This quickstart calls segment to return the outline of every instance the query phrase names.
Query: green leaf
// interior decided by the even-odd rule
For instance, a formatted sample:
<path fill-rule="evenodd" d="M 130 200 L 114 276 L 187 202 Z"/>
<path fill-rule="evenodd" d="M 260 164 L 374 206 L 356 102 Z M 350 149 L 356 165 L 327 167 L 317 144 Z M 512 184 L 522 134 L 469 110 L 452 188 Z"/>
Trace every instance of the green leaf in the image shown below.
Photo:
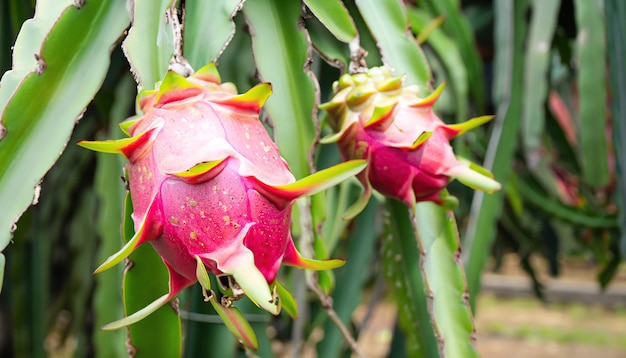
<path fill-rule="evenodd" d="M 333 295 L 333 308 L 346 327 L 350 327 L 352 316 L 357 307 L 362 301 L 364 288 L 370 272 L 363 269 L 373 261 L 376 248 L 376 240 L 379 236 L 378 230 L 373 230 L 372 225 L 378 213 L 379 203 L 375 200 L 371 200 L 366 208 L 356 219 L 353 230 L 347 240 L 348 244 L 349 259 L 341 270 L 337 270 L 337 280 L 342 283 L 335 287 Z M 340 357 L 344 344 L 343 339 L 337 326 L 328 319 L 324 325 L 324 339 L 318 343 L 317 351 L 318 357 Z"/>
<path fill-rule="evenodd" d="M 229 43 L 235 33 L 235 25 L 232 19 L 243 5 L 244 1 L 240 0 L 220 0 L 216 1 L 196 0 L 186 0 L 185 5 L 184 30 L 184 55 L 194 69 L 198 69 L 210 62 L 214 62 Z"/>
<path fill-rule="evenodd" d="M 607 21 L 607 41 L 610 87 L 613 98 L 611 102 L 611 112 L 613 120 L 613 135 L 614 151 L 616 159 L 616 185 L 617 191 L 615 200 L 619 208 L 618 222 L 620 226 L 621 236 L 620 242 L 621 256 L 626 258 L 626 120 L 622 120 L 626 117 L 626 64 L 623 60 L 626 56 L 626 47 L 621 35 L 626 32 L 626 3 L 619 0 L 605 0 L 605 13 Z"/>
<path fill-rule="evenodd" d="M 3 212 L 0 216 L 0 250 L 8 244 L 12 227 L 22 213 L 37 197 L 38 183 L 55 161 L 66 144 L 75 122 L 101 85 L 109 65 L 111 48 L 129 23 L 124 3 L 116 0 L 94 0 L 80 9 L 71 6 L 64 10 L 48 34 L 40 50 L 35 51 L 42 60 L 39 75 L 33 66 L 16 61 L 16 67 L 26 66 L 30 72 L 23 79 L 3 109 L 1 122 L 8 132 L 0 142 L 0 200 L 3 204 Z M 7 91 L 12 92 L 11 78 L 2 81 L 1 98 L 7 98 Z M 17 75 L 15 72 L 6 76 Z"/>
<path fill-rule="evenodd" d="M 356 27 L 346 8 L 340 0 L 304 0 L 304 2 L 314 15 L 337 39 L 345 43 L 351 42 L 357 35 Z"/>
<path fill-rule="evenodd" d="M 525 182 L 524 180 L 517 180 L 517 188 L 522 196 L 530 203 L 534 205 L 539 209 L 547 213 L 552 217 L 559 218 L 581 226 L 592 228 L 616 228 L 618 225 L 617 216 L 603 213 L 597 210 L 589 211 L 585 211 L 579 208 L 571 207 L 552 197 Z"/>
<path fill-rule="evenodd" d="M 314 17 L 306 20 L 306 27 L 310 37 L 313 46 L 318 54 L 327 62 L 333 66 L 340 69 L 340 73 L 344 73 L 348 67 L 350 59 L 350 53 L 348 45 L 335 39 L 323 25 Z"/>
<path fill-rule="evenodd" d="M 424 283 L 420 270 L 420 258 L 416 242 L 415 232 L 408 214 L 409 210 L 406 205 L 399 201 L 387 198 L 385 222 L 385 231 L 382 250 L 382 257 L 383 273 L 393 293 L 397 303 L 399 324 L 406 336 L 406 357 L 440 357 L 430 318 L 427 309 L 427 302 Z"/>
<path fill-rule="evenodd" d="M 160 257 L 150 245 L 146 244 L 137 248 L 130 256 L 124 271 L 123 286 L 124 308 L 127 316 L 140 310 L 153 302 L 158 297 L 168 292 L 169 288 L 168 282 L 169 274 Z M 135 358 L 147 357 L 181 357 L 182 345 L 182 335 L 181 324 L 177 309 L 173 306 L 177 303 L 173 302 L 164 305 L 148 316 L 128 327 L 130 341 L 128 342 L 136 352 Z M 134 234 L 133 221 L 130 215 L 133 210 L 130 195 L 127 195 L 125 207 L 123 229 L 124 242 L 127 242 Z"/>
<path fill-rule="evenodd" d="M 445 18 L 443 25 L 444 30 L 453 38 L 459 49 L 468 73 L 468 85 L 474 99 L 478 112 L 483 113 L 485 105 L 484 92 L 482 62 L 476 47 L 473 31 L 469 22 L 461 10 L 460 2 L 457 0 L 422 0 L 435 16 L 444 16 Z"/>
<path fill-rule="evenodd" d="M 131 69 L 134 74 L 139 85 L 144 89 L 154 89 L 156 82 L 162 79 L 167 72 L 174 50 L 174 35 L 171 21 L 166 21 L 165 11 L 171 4 L 173 0 L 133 0 L 133 24 L 123 44 L 124 51 L 131 65 Z"/>
<path fill-rule="evenodd" d="M 493 173 L 495 179 L 506 186 L 511 172 L 514 152 L 517 146 L 517 140 L 520 128 L 522 100 L 521 86 L 523 71 L 523 58 L 527 1 L 502 0 L 494 3 L 496 11 L 495 24 L 496 43 L 495 64 L 496 74 L 492 96 L 498 108 L 493 130 L 488 145 L 484 166 Z M 502 211 L 505 190 L 488 195 L 482 192 L 475 192 L 469 222 L 464 233 L 463 250 L 471 305 L 475 313 L 475 298 L 480 288 L 480 279 L 495 237 L 496 222 Z"/>
<path fill-rule="evenodd" d="M 265 105 L 265 109 L 274 123 L 274 137 L 295 178 L 304 178 L 310 171 L 308 159 L 311 155 L 315 133 L 312 115 L 316 96 L 311 79 L 303 69 L 309 59 L 309 46 L 306 35 L 299 25 L 301 8 L 298 1 L 268 0 L 247 1 L 244 7 L 244 12 L 251 30 L 253 52 L 259 74 L 263 81 L 272 83 L 273 93 Z"/>
<path fill-rule="evenodd" d="M 550 47 L 554 34 L 558 12 L 561 0 L 532 1 L 532 15 L 530 26 L 524 65 L 522 122 L 524 149 L 531 170 L 535 169 L 541 156 L 542 137 L 545 129 L 545 107 L 548 91 L 548 73 L 551 52 Z"/>
<path fill-rule="evenodd" d="M 443 344 L 443 356 L 450 357 L 478 357 L 475 345 L 475 332 L 471 310 L 469 304 L 468 295 L 463 266 L 461 262 L 461 248 L 453 212 L 447 211 L 440 206 L 431 202 L 422 202 L 415 205 L 414 212 L 419 248 L 424 254 L 421 265 L 425 278 L 425 285 L 427 289 L 427 296 L 431 298 L 431 316 L 438 338 Z"/>
<path fill-rule="evenodd" d="M 427 93 L 429 83 L 431 79 L 430 69 L 420 48 L 413 37 L 407 34 L 408 23 L 403 3 L 398 0 L 385 1 L 371 0 L 357 0 L 356 4 L 367 25 L 377 41 L 384 63 L 394 71 L 396 75 L 407 74 L 407 85 L 414 84 L 419 84 L 421 94 Z"/>
<path fill-rule="evenodd" d="M 448 79 L 454 92 L 456 108 L 456 120 L 458 124 L 466 119 L 468 115 L 468 107 L 467 103 L 468 89 L 468 76 L 464 59 L 457 44 L 451 37 L 444 33 L 442 28 L 437 27 L 431 30 L 426 40 L 433 49 L 445 67 Z M 413 32 L 416 36 L 424 30 L 432 23 L 433 19 L 426 11 L 411 6 L 407 6 L 407 10 L 408 18 Z"/>
<path fill-rule="evenodd" d="M 123 214 L 124 198 L 124 188 L 120 177 L 123 159 L 119 157 L 98 152 L 94 189 L 97 195 L 98 209 L 98 220 L 97 229 L 101 242 L 98 248 L 97 262 L 103 262 L 111 252 L 115 252 L 119 248 L 121 241 L 121 225 L 120 220 Z M 93 295 L 95 326 L 99 327 L 117 317 L 123 315 L 122 295 L 120 289 L 122 285 L 122 266 L 113 269 L 95 276 L 96 285 Z M 117 124 L 126 117 L 128 108 L 132 108 L 136 86 L 132 77 L 127 74 L 116 88 L 116 95 L 110 115 L 111 124 L 107 135 L 121 134 Z M 107 357 L 122 357 L 127 353 L 124 344 L 127 337 L 123 330 L 109 331 L 96 330 L 93 334 L 94 348 L 97 353 Z"/>
<path fill-rule="evenodd" d="M 605 23 L 603 7 L 603 0 L 575 0 L 575 10 L 578 33 L 576 43 L 576 55 L 578 66 L 578 77 L 580 121 L 580 150 L 583 181 L 591 186 L 600 187 L 609 185 L 609 167 L 606 118 L 607 85 L 606 80 L 606 50 Z"/>

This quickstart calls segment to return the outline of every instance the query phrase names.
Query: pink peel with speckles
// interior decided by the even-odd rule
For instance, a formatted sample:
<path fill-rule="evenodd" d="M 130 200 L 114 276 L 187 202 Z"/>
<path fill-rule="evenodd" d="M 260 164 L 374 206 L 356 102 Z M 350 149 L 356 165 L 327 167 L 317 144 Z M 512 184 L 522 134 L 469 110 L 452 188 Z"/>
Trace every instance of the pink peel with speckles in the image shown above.
<path fill-rule="evenodd" d="M 319 261 L 302 258 L 294 246 L 290 232 L 292 204 L 296 198 L 318 192 L 360 172 L 367 165 L 361 160 L 351 161 L 316 173 L 299 181 L 294 178 L 274 143 L 259 120 L 260 109 L 271 93 L 270 84 L 260 84 L 240 96 L 232 84 L 221 82 L 214 64 L 210 64 L 188 79 L 173 72 L 167 74 L 159 88 L 139 95 L 143 115 L 120 125 L 130 138 L 118 140 L 78 143 L 86 148 L 124 155 L 129 161 L 126 167 L 130 192 L 134 209 L 132 213 L 136 234 L 119 252 L 110 257 L 95 272 L 100 272 L 120 262 L 142 243 L 149 242 L 160 255 L 170 274 L 170 292 L 139 312 L 104 327 L 110 329 L 122 327 L 140 320 L 174 297 L 184 288 L 198 281 L 209 291 L 206 273 L 231 275 L 247 296 L 260 307 L 276 315 L 280 308 L 278 300 L 270 286 L 274 283 L 281 264 L 314 269 L 329 269 L 341 266 L 344 260 Z"/>

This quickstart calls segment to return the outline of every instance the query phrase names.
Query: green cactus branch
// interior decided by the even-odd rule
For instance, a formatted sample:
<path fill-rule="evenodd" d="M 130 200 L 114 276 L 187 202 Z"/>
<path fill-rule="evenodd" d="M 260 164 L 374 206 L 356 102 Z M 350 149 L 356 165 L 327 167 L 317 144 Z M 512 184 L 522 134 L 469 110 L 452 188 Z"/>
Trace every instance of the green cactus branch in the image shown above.
<path fill-rule="evenodd" d="M 174 34 L 172 21 L 167 20 L 165 13 L 167 8 L 171 6 L 173 0 L 160 0 L 156 3 L 152 0 L 136 0 L 128 3 L 133 4 L 132 10 L 132 26 L 123 44 L 123 48 L 139 86 L 146 90 L 154 89 L 156 82 L 163 78 L 168 69 L 170 61 L 174 53 Z"/>
<path fill-rule="evenodd" d="M 541 138 L 545 129 L 545 118 L 543 109 L 547 97 L 548 83 L 547 73 L 550 61 L 549 45 L 552 40 L 556 26 L 556 16 L 561 0 L 549 0 L 547 1 L 532 1 L 532 19 L 529 25 L 528 49 L 525 59 L 523 90 L 524 101 L 522 115 L 522 132 L 525 154 L 530 166 L 538 169 L 541 156 Z"/>
<path fill-rule="evenodd" d="M 500 16 L 496 18 L 497 50 L 495 57 L 495 63 L 500 75 L 494 83 L 493 96 L 497 109 L 494 129 L 489 141 L 485 158 L 485 167 L 493 171 L 494 177 L 506 187 L 512 172 L 512 165 L 521 123 L 522 99 L 522 88 L 519 84 L 523 81 L 523 66 L 524 41 L 526 30 L 525 18 L 527 3 L 523 1 L 503 0 L 494 4 Z M 481 276 L 489 255 L 489 251 L 496 237 L 496 225 L 504 205 L 504 190 L 490 195 L 480 192 L 474 194 L 469 222 L 464 231 L 463 251 L 471 305 L 474 310 L 476 297 L 480 289 Z"/>
<path fill-rule="evenodd" d="M 453 213 L 435 204 L 429 202 L 417 203 L 412 211 L 412 218 L 420 252 L 420 265 L 423 273 L 430 313 L 440 347 L 441 357 L 479 357 L 476 348 L 476 336 L 463 265 L 461 261 L 461 250 L 459 237 Z"/>
<path fill-rule="evenodd" d="M 252 30 L 252 49 L 261 80 L 272 83 L 273 94 L 266 104 L 266 109 L 274 125 L 274 137 L 281 151 L 282 156 L 286 159 L 295 176 L 300 179 L 309 174 L 315 133 L 315 128 L 312 119 L 314 105 L 317 101 L 315 90 L 311 77 L 305 72 L 310 56 L 310 46 L 308 42 L 305 29 L 299 27 L 300 5 L 296 2 L 285 2 L 277 0 L 261 0 L 246 3 L 244 13 Z"/>
<path fill-rule="evenodd" d="M 185 4 L 184 33 L 184 55 L 194 69 L 198 69 L 210 62 L 216 61 L 227 47 L 235 34 L 236 28 L 234 21 L 234 17 L 243 6 L 245 0 L 221 0 L 217 1 L 187 0 Z"/>
<path fill-rule="evenodd" d="M 607 50 L 605 29 L 606 23 L 603 9 L 606 5 L 601 1 L 587 1 L 575 0 L 576 19 L 578 27 L 576 49 L 576 56 L 579 67 L 578 79 L 580 88 L 580 145 L 582 176 L 585 183 L 595 187 L 602 187 L 608 185 L 610 180 L 607 135 L 607 104 L 606 54 Z"/>
<path fill-rule="evenodd" d="M 406 32 L 408 21 L 404 4 L 398 0 L 388 1 L 381 3 L 375 0 L 357 0 L 356 3 L 367 25 L 378 42 L 384 63 L 398 73 L 406 73 L 408 84 L 419 84 L 421 96 L 430 92 L 431 70 L 420 47 L 416 45 L 414 38 Z"/>
<path fill-rule="evenodd" d="M 69 6 L 63 9 L 59 17 L 48 18 L 42 25 L 55 23 L 51 29 L 43 34 L 32 27 L 25 27 L 17 42 L 14 66 L 16 70 L 4 76 L 1 98 L 9 99 L 3 110 L 1 120 L 6 132 L 0 143 L 0 201 L 4 203 L 0 220 L 0 249 L 4 249 L 8 243 L 17 220 L 30 204 L 37 201 L 40 180 L 54 163 L 63 149 L 76 122 L 101 85 L 109 65 L 110 51 L 129 22 L 123 2 L 111 0 L 92 0 L 87 7 Z M 19 60 L 22 41 L 36 41 L 42 38 L 41 47 L 29 55 L 37 58 L 36 64 L 29 60 L 25 63 Z M 40 2 L 37 14 L 43 17 L 47 15 L 44 11 L 53 6 L 46 2 Z M 0 268 L 0 278 L 4 270 Z M 54 16 L 55 10 L 48 14 Z"/>
<path fill-rule="evenodd" d="M 389 198 L 386 202 L 386 209 L 384 222 L 385 230 L 382 245 L 382 267 L 384 276 L 391 288 L 397 303 L 398 311 L 398 323 L 406 336 L 406 356 L 423 357 L 440 357 L 440 352 L 429 313 L 427 309 L 427 299 L 424 280 L 420 268 L 420 255 L 412 222 L 405 204 Z"/>

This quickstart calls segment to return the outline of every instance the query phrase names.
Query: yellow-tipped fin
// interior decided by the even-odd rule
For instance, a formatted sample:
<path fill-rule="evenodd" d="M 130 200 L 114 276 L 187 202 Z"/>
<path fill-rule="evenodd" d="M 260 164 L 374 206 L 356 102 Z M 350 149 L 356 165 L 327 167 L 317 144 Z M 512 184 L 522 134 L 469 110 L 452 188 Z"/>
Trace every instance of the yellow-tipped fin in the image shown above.
<path fill-rule="evenodd" d="M 437 89 L 425 98 L 418 101 L 415 103 L 409 105 L 412 107 L 429 107 L 431 106 L 437 101 L 444 89 L 446 84 L 447 83 L 443 82 L 436 88 Z"/>
<path fill-rule="evenodd" d="M 298 316 L 298 308 L 297 303 L 292 294 L 281 284 L 276 280 L 274 283 L 276 292 L 279 298 L 281 307 L 292 319 L 296 319 Z"/>
<path fill-rule="evenodd" d="M 293 241 L 289 240 L 283 259 L 283 264 L 296 267 L 320 271 L 321 270 L 327 270 L 337 268 L 343 266 L 347 260 L 342 259 L 338 259 L 320 260 L 310 259 L 302 257 L 295 247 Z"/>
<path fill-rule="evenodd" d="M 320 143 L 323 144 L 328 144 L 338 142 L 342 137 L 344 133 L 344 131 L 340 131 L 340 132 L 330 134 L 320 139 Z"/>
<path fill-rule="evenodd" d="M 359 105 L 363 103 L 369 99 L 374 94 L 378 93 L 376 89 L 368 87 L 362 86 L 364 87 L 358 87 L 352 90 L 348 95 L 346 99 L 346 104 L 350 107 L 354 107 Z"/>
<path fill-rule="evenodd" d="M 120 154 L 132 161 L 141 156 L 149 147 L 148 145 L 156 132 L 161 127 L 154 127 L 133 137 L 115 140 L 97 141 L 81 141 L 77 143 L 80 146 L 95 151 L 107 153 Z"/>
<path fill-rule="evenodd" d="M 396 90 L 401 88 L 405 79 L 405 76 L 397 76 L 386 80 L 377 87 L 378 90 L 382 92 L 386 92 Z"/>
<path fill-rule="evenodd" d="M 195 165 L 191 168 L 186 171 L 180 172 L 168 173 L 175 176 L 190 184 L 197 184 L 205 182 L 212 179 L 220 173 L 224 168 L 227 163 L 228 158 L 224 158 L 218 160 L 206 162 L 199 163 Z"/>
<path fill-rule="evenodd" d="M 181 100 L 201 93 L 205 89 L 201 86 L 193 83 L 189 81 L 183 76 L 174 71 L 168 71 L 159 88 L 158 93 L 155 98 L 155 106 L 161 106 L 171 102 Z"/>
<path fill-rule="evenodd" d="M 166 262 L 164 262 L 168 270 L 170 278 L 169 279 L 169 292 L 155 300 L 147 306 L 132 314 L 119 320 L 112 322 L 100 328 L 104 330 L 112 330 L 121 328 L 130 325 L 139 321 L 151 314 L 175 297 L 181 290 L 195 282 L 184 277 L 179 274 Z"/>
<path fill-rule="evenodd" d="M 201 68 L 192 75 L 192 77 L 209 82 L 217 84 L 221 84 L 221 77 L 214 62 L 211 62 Z"/>
<path fill-rule="evenodd" d="M 215 294 L 211 293 L 210 301 L 213 307 L 225 324 L 228 330 L 245 346 L 250 349 L 254 350 L 258 350 L 258 340 L 250 324 L 236 307 L 223 307 L 217 300 Z"/>
<path fill-rule="evenodd" d="M 433 133 L 434 132 L 422 132 L 418 137 L 408 149 L 410 150 L 414 150 L 418 148 L 426 142 L 430 137 Z"/>
<path fill-rule="evenodd" d="M 338 92 L 338 91 L 348 87 L 350 87 L 354 85 L 354 81 L 351 75 L 347 74 L 345 74 L 340 77 L 338 81 L 337 81 L 333 84 L 333 88 L 334 92 Z"/>
<path fill-rule="evenodd" d="M 486 116 L 481 116 L 473 118 L 465 122 L 456 124 L 446 125 L 445 127 L 448 132 L 452 132 L 456 136 L 460 136 L 466 132 L 484 124 L 492 120 L 496 116 L 490 115 L 484 115 Z"/>
<path fill-rule="evenodd" d="M 252 88 L 245 93 L 223 100 L 215 101 L 222 104 L 231 105 L 240 108 L 249 110 L 259 114 L 261 108 L 272 93 L 272 87 L 270 83 L 261 83 Z"/>
<path fill-rule="evenodd" d="M 484 191 L 488 193 L 492 193 L 501 189 L 501 184 L 490 177 L 472 169 L 469 166 L 459 165 L 448 170 L 446 174 L 456 179 L 465 185 L 473 189 Z"/>
<path fill-rule="evenodd" d="M 196 277 L 203 289 L 207 290 L 207 291 L 211 289 L 211 287 L 209 275 L 203 262 L 201 258 L 197 255 L 195 255 L 196 263 L 197 261 L 196 273 Z"/>
<path fill-rule="evenodd" d="M 138 94 L 136 98 L 136 105 L 137 113 L 139 113 L 139 110 L 143 111 L 143 109 L 147 102 L 149 98 L 150 97 L 154 95 L 158 92 L 155 88 L 150 90 L 142 89 Z"/>
<path fill-rule="evenodd" d="M 325 110 L 328 112 L 333 112 L 337 110 L 339 108 L 344 105 L 344 102 L 342 101 L 332 101 L 331 99 L 331 101 L 321 104 L 317 107 L 320 109 Z"/>
<path fill-rule="evenodd" d="M 296 198 L 302 196 L 309 196 L 317 193 L 335 185 L 360 172 L 367 166 L 366 160 L 350 160 L 317 172 L 293 183 L 280 186 L 275 186 L 272 188 L 282 191 L 290 193 Z"/>
<path fill-rule="evenodd" d="M 139 139 L 136 137 L 129 138 L 125 138 L 116 140 L 94 141 L 79 141 L 77 144 L 82 147 L 88 149 L 99 152 L 108 153 L 119 154 L 128 157 L 122 149 L 132 144 Z"/>
<path fill-rule="evenodd" d="M 104 263 L 99 266 L 94 272 L 94 274 L 104 271 L 114 266 L 122 261 L 127 257 L 139 246 L 144 242 L 158 238 L 161 235 L 162 227 L 161 215 L 159 205 L 160 201 L 159 197 L 155 197 L 149 207 L 139 228 L 132 238 L 126 243 L 123 248 L 106 259 Z"/>
<path fill-rule="evenodd" d="M 386 106 L 375 107 L 371 116 L 369 120 L 364 124 L 364 128 L 376 129 L 384 131 L 393 123 L 393 114 L 395 109 L 397 105 L 397 102 L 393 103 L 393 104 Z"/>
<path fill-rule="evenodd" d="M 129 316 L 123 318 L 119 320 L 106 324 L 100 328 L 103 330 L 114 330 L 128 326 L 141 320 L 157 310 L 171 299 L 170 294 L 165 294 L 154 301 L 147 306 Z"/>
<path fill-rule="evenodd" d="M 142 118 L 138 116 L 134 116 L 120 123 L 119 124 L 120 129 L 128 136 L 130 136 L 130 130 L 129 132 L 130 127 L 134 125 L 136 123 Z"/>
<path fill-rule="evenodd" d="M 293 200 L 299 197 L 313 195 L 337 184 L 359 173 L 366 167 L 367 163 L 365 160 L 351 160 L 317 172 L 293 183 L 284 185 L 272 186 L 262 182 L 251 176 L 251 178 L 256 184 L 258 190 L 280 207 L 284 207 Z"/>

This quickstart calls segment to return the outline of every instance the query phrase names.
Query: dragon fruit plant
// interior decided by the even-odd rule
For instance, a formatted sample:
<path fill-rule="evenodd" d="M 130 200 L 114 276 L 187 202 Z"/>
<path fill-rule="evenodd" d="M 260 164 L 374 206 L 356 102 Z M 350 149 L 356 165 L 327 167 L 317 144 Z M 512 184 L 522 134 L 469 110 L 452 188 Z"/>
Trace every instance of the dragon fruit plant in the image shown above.
<path fill-rule="evenodd" d="M 454 203 L 456 199 L 442 195 L 442 191 L 451 179 L 455 179 L 475 189 L 492 192 L 500 189 L 500 185 L 488 171 L 466 160 L 456 157 L 449 142 L 453 138 L 490 120 L 492 116 L 477 117 L 464 123 L 447 125 L 433 112 L 433 106 L 443 89 L 442 85 L 427 98 L 419 98 L 417 85 L 403 86 L 404 76 L 394 77 L 387 67 L 377 67 L 355 75 L 346 74 L 333 84 L 334 97 L 320 107 L 329 112 L 329 124 L 336 133 L 323 139 L 325 143 L 337 142 L 345 159 L 365 159 L 370 165 L 357 176 L 365 188 L 364 196 L 346 212 L 346 217 L 352 217 L 359 213 L 367 203 L 373 188 L 385 195 L 402 201 L 410 207 L 421 201 L 433 201 L 439 204 Z"/>
<path fill-rule="evenodd" d="M 281 264 L 317 270 L 333 269 L 344 264 L 343 260 L 318 261 L 301 257 L 294 245 L 290 232 L 292 206 L 296 198 L 318 192 L 360 172 L 365 166 L 364 160 L 346 162 L 296 181 L 259 119 L 260 109 L 271 93 L 271 84 L 263 83 L 240 95 L 232 83 L 222 83 L 215 66 L 210 63 L 188 79 L 170 70 L 157 89 L 140 93 L 138 99 L 143 115 L 120 124 L 130 138 L 104 141 L 81 141 L 81 146 L 98 151 L 121 154 L 128 159 L 127 172 L 129 189 L 134 209 L 132 215 L 136 233 L 121 250 L 107 259 L 95 272 L 101 272 L 120 262 L 141 244 L 149 241 L 161 257 L 169 272 L 169 292 L 144 309 L 104 327 L 109 329 L 120 328 L 140 320 L 176 296 L 181 290 L 197 281 L 203 286 L 207 301 L 212 297 L 207 273 L 231 276 L 235 282 L 233 292 L 243 292 L 257 305 L 275 315 L 279 313 L 280 303 L 277 292 L 283 291 L 275 280 Z"/>
<path fill-rule="evenodd" d="M 491 116 L 478 117 L 461 124 L 447 125 L 433 112 L 433 106 L 443 89 L 442 85 L 426 98 L 420 97 L 418 85 L 404 86 L 404 76 L 394 77 L 387 67 L 374 67 L 363 73 L 342 75 L 333 85 L 334 97 L 321 107 L 329 113 L 329 123 L 335 133 L 322 140 L 327 143 L 336 141 L 345 160 L 365 159 L 369 166 L 357 176 L 365 189 L 361 198 L 343 214 L 348 218 L 354 217 L 364 209 L 374 189 L 386 196 L 400 201 L 388 200 L 386 222 L 390 239 L 386 241 L 384 251 L 393 252 L 394 239 L 403 240 L 395 232 L 393 227 L 406 226 L 408 217 L 402 203 L 407 205 L 419 252 L 419 268 L 422 272 L 424 291 L 428 301 L 426 309 L 431 320 L 422 320 L 417 326 L 432 325 L 440 356 L 465 357 L 476 356 L 474 335 L 470 324 L 461 329 L 462 321 L 471 322 L 472 318 L 460 255 L 460 245 L 455 226 L 451 224 L 453 215 L 448 209 L 458 202 L 444 190 L 450 180 L 455 179 L 473 188 L 491 192 L 500 189 L 500 185 L 487 170 L 466 160 L 456 157 L 450 144 L 451 139 L 490 120 Z M 418 330 L 414 322 L 400 315 L 399 321 L 407 332 Z M 395 258 L 386 262 L 388 270 L 393 270 L 398 264 Z M 452 322 L 448 319 L 452 315 L 465 318 Z M 399 299 L 398 306 L 405 304 Z"/>
<path fill-rule="evenodd" d="M 225 346 L 220 333 L 211 337 L 218 345 L 194 340 L 205 326 L 181 313 L 192 312 L 202 295 L 190 296 L 179 313 L 162 306 L 198 280 L 207 298 L 230 329 L 250 349 L 256 346 L 240 312 L 227 305 L 244 294 L 265 311 L 295 314 L 294 300 L 279 283 L 277 272 L 282 264 L 317 269 L 339 267 L 343 260 L 315 261 L 300 257 L 290 236 L 291 209 L 296 198 L 316 192 L 355 174 L 367 188 L 364 197 L 347 213 L 353 216 L 364 206 L 373 189 L 411 204 L 419 201 L 447 202 L 441 191 L 453 177 L 480 189 L 493 190 L 499 186 L 477 167 L 455 157 L 448 140 L 489 119 L 483 116 L 464 125 L 446 126 L 431 112 L 436 96 L 419 98 L 416 87 L 402 86 L 407 83 L 425 88 L 433 76 L 415 35 L 435 44 L 439 38 L 465 42 L 467 33 L 437 37 L 431 21 L 446 12 L 446 22 L 463 21 L 459 5 L 445 3 L 453 9 L 401 1 L 189 1 L 37 0 L 33 18 L 25 22 L 18 37 L 16 25 L 3 39 L 17 39 L 12 51 L 4 51 L 12 56 L 12 68 L 0 80 L 0 288 L 5 266 L 3 250 L 11 244 L 14 229 L 20 241 L 29 231 L 42 254 L 59 239 L 81 248 L 63 270 L 83 282 L 83 269 L 97 256 L 99 262 L 118 249 L 121 186 L 117 179 L 117 160 L 111 156 L 98 157 L 94 185 L 90 177 L 92 154 L 67 145 L 66 159 L 55 164 L 82 115 L 74 136 L 85 139 L 110 126 L 99 120 L 105 112 L 111 123 L 122 121 L 139 87 L 138 116 L 121 125 L 129 138 L 113 141 L 80 143 L 90 149 L 120 154 L 127 158 L 126 175 L 132 203 L 135 236 L 129 235 L 126 245 L 97 269 L 98 273 L 119 263 L 145 242 L 152 244 L 131 256 L 122 283 L 117 275 L 96 275 L 94 287 L 70 278 L 58 291 L 71 302 L 63 306 L 91 308 L 74 312 L 72 328 L 61 336 L 87 339 L 77 344 L 109 358 L 127 347 L 148 356 L 181 356 L 183 341 L 186 355 L 219 355 L 212 350 Z M 330 274 L 290 282 L 289 288 L 301 293 L 307 284 L 318 295 L 329 318 L 295 324 L 289 347 L 296 349 L 313 340 L 305 332 L 325 332 L 317 347 L 320 357 L 345 355 L 341 335 L 355 355 L 361 355 L 350 322 L 374 271 L 362 269 L 365 262 L 381 269 L 398 303 L 399 326 L 407 338 L 406 356 L 435 356 L 437 348 L 453 357 L 475 357 L 471 308 L 458 303 L 467 295 L 454 216 L 444 207 L 425 202 L 414 205 L 420 235 L 414 235 L 405 205 L 390 199 L 384 203 L 383 229 L 374 224 L 383 204 L 375 202 L 352 223 L 339 220 L 355 188 L 345 184 L 323 197 L 298 201 L 301 249 L 313 248 L 316 258 L 338 255 L 350 259 L 335 282 Z M 326 141 L 338 141 L 348 162 L 308 176 L 319 164 L 336 160 L 318 149 L 318 103 L 325 86 L 343 74 L 382 62 L 407 75 L 406 82 L 379 68 L 364 74 L 340 77 L 334 98 L 326 106 L 336 135 Z M 43 356 L 43 335 L 57 312 L 46 312 L 45 306 L 62 307 L 41 295 L 52 282 L 40 264 L 35 270 L 12 270 L 11 282 L 23 282 L 41 272 L 45 280 L 32 285 L 33 311 L 36 330 L 21 324 L 22 329 L 42 335 L 16 343 L 12 356 Z M 17 220 L 31 204 L 38 202 L 42 178 L 54 163 L 56 172 L 73 178 L 64 189 L 56 187 L 53 174 L 43 182 L 42 201 L 49 207 L 33 207 L 54 224 L 71 217 L 54 240 L 44 227 Z M 480 65 L 463 76 L 449 76 L 461 116 L 466 111 L 467 83 L 481 112 L 482 78 Z M 222 83 L 213 64 L 189 75 L 207 63 L 219 61 L 221 72 L 241 88 L 256 80 L 272 83 L 274 93 L 266 105 L 272 87 L 264 83 L 240 95 L 232 84 Z M 121 315 L 124 308 L 128 317 L 104 326 L 117 329 L 151 315 L 149 320 L 130 326 L 127 333 L 92 331 L 92 338 L 82 333 Z M 429 313 L 420 296 L 426 291 L 417 280 L 406 280 L 419 270 L 421 264 L 431 297 L 436 297 Z M 226 276 L 230 287 L 222 288 L 223 302 L 211 291 L 209 274 Z M 454 51 L 441 56 L 449 74 L 473 61 L 455 61 Z M 17 24 L 23 7 L 9 2 L 10 23 Z M 261 108 L 273 126 L 271 140 L 258 118 Z M 80 193 L 80 206 L 66 207 L 68 193 Z M 462 59 L 477 55 L 472 44 L 466 44 Z M 442 347 L 425 337 L 435 327 Z M 169 288 L 149 287 L 146 281 L 169 282 Z M 468 252 L 488 253 L 489 245 L 480 245 Z M 98 205 L 98 225 L 92 225 L 92 209 Z M 459 49 L 448 46 L 431 46 L 437 52 Z M 13 245 L 17 255 L 23 255 L 27 246 Z M 467 278 L 476 281 L 480 276 L 480 268 Z M 301 306 L 308 303 L 302 293 L 296 298 Z M 317 60 L 323 60 L 339 70 L 334 72 Z M 27 314 L 16 305 L 16 317 Z M 118 296 L 121 283 L 123 306 Z M 37 239 L 43 232 L 48 240 Z"/>

